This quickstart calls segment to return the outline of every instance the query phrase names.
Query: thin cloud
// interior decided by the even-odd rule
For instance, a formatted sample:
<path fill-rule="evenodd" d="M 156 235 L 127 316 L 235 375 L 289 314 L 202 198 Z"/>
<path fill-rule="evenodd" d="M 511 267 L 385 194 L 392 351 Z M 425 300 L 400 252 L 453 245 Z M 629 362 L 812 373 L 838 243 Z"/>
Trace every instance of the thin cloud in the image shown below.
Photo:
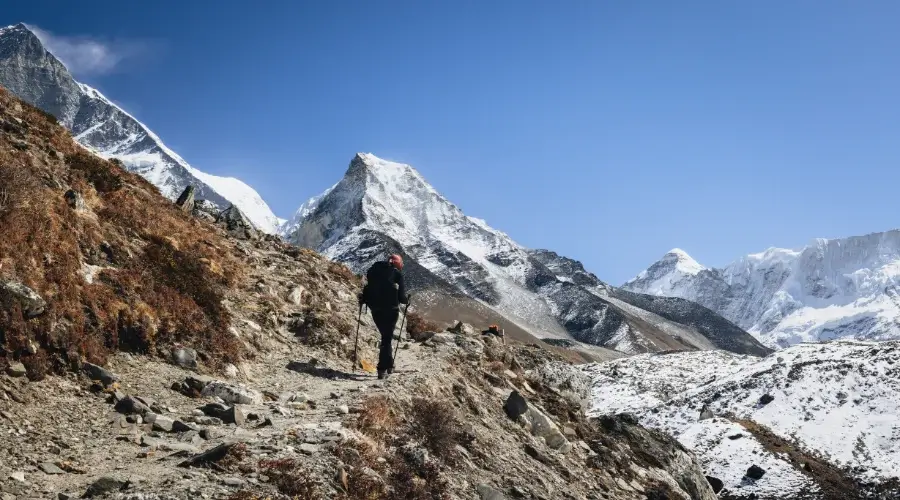
<path fill-rule="evenodd" d="M 58 35 L 33 25 L 28 25 L 29 29 L 38 37 L 47 50 L 62 62 L 73 74 L 81 76 L 93 76 L 104 75 L 123 70 L 127 63 L 151 54 L 156 45 L 147 41 L 131 40 L 106 40 L 87 35 L 71 36 Z"/>

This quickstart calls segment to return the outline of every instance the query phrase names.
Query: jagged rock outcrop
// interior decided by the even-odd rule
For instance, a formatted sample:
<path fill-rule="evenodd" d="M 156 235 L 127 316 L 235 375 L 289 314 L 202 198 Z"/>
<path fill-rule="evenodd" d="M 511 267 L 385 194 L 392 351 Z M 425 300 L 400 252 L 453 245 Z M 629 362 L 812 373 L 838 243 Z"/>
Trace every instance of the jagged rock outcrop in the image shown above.
<path fill-rule="evenodd" d="M 259 233 L 255 228 L 252 223 L 236 206 L 233 205 L 220 213 L 217 218 L 217 223 L 223 224 L 229 234 L 236 238 L 243 239 L 255 239 L 260 237 Z"/>
<path fill-rule="evenodd" d="M 33 318 L 39 316 L 45 311 L 47 304 L 45 300 L 35 291 L 21 283 L 13 281 L 8 281 L 0 280 L 0 305 L 8 310 L 18 307 L 25 318 Z"/>
<path fill-rule="evenodd" d="M 192 213 L 194 208 L 195 202 L 195 190 L 193 186 L 187 186 L 184 190 L 179 196 L 175 203 L 181 210 L 188 213 Z"/>

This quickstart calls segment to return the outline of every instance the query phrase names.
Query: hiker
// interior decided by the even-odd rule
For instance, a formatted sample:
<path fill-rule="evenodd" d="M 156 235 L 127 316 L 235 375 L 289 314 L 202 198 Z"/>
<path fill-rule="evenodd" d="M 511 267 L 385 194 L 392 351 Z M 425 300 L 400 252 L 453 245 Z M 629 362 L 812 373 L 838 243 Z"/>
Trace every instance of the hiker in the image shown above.
<path fill-rule="evenodd" d="M 370 310 L 374 321 L 381 335 L 380 353 L 377 368 L 378 378 L 383 379 L 394 370 L 391 344 L 399 313 L 399 304 L 408 304 L 408 300 L 401 271 L 403 267 L 403 260 L 400 255 L 394 254 L 386 261 L 380 261 L 373 264 L 367 272 L 367 281 L 359 297 L 360 305 L 365 304 Z"/>

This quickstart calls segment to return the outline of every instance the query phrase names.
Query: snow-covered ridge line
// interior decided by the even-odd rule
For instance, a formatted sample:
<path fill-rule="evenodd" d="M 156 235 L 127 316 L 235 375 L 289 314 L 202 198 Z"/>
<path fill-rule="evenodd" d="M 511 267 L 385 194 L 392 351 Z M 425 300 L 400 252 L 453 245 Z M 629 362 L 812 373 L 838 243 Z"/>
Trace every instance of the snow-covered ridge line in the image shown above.
<path fill-rule="evenodd" d="M 762 359 L 715 351 L 635 356 L 583 368 L 593 378 L 593 414 L 629 412 L 638 416 L 642 423 L 669 433 L 699 454 L 708 474 L 723 480 L 731 493 L 757 494 L 764 498 L 791 498 L 779 495 L 816 490 L 815 477 L 798 468 L 803 465 L 766 451 L 755 434 L 739 423 L 746 420 L 826 460 L 833 467 L 863 483 L 883 483 L 900 476 L 900 428 L 894 419 L 900 407 L 900 342 L 836 341 L 795 345 Z M 752 464 L 768 471 L 760 480 L 748 481 L 742 476 Z M 732 414 L 738 421 L 724 417 Z"/>
<path fill-rule="evenodd" d="M 686 272 L 679 260 L 668 254 L 623 286 L 626 290 L 654 295 L 684 298 L 708 307 L 753 334 L 769 347 L 780 348 L 801 342 L 848 338 L 887 340 L 900 338 L 900 230 L 890 231 L 840 239 L 817 239 L 801 250 L 773 248 L 743 257 L 721 269 L 708 268 L 698 272 Z"/>

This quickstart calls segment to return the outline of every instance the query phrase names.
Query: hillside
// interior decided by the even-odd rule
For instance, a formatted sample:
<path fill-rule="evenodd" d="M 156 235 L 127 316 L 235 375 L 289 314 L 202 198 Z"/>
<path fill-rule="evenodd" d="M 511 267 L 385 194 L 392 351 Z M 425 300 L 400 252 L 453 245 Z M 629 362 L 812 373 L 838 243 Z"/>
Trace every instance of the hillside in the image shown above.
<path fill-rule="evenodd" d="M 439 332 L 426 343 L 403 343 L 395 375 L 383 382 L 353 363 L 360 281 L 348 269 L 317 254 L 253 232 L 237 211 L 213 219 L 172 203 L 145 179 L 82 149 L 53 117 L 0 90 L 0 303 L 0 370 L 0 494 L 3 498 L 224 499 L 287 498 L 367 500 L 412 499 L 585 498 L 714 500 L 715 496 L 694 457 L 667 435 L 645 429 L 627 417 L 586 418 L 581 405 L 588 385 L 579 371 L 546 349 L 469 333 Z M 360 358 L 374 360 L 377 334 L 365 315 L 360 325 Z"/>
<path fill-rule="evenodd" d="M 102 157 L 119 159 L 128 170 L 139 174 L 159 188 L 163 195 L 173 200 L 189 185 L 195 188 L 198 199 L 206 199 L 225 209 L 232 204 L 240 208 L 258 228 L 269 233 L 275 233 L 282 220 L 278 219 L 256 191 L 238 179 L 214 176 L 194 168 L 168 147 L 146 126 L 92 87 L 76 81 L 62 63 L 45 49 L 38 37 L 23 24 L 0 28 L 0 84 L 20 98 L 52 114 L 72 132 L 78 142 Z"/>
<path fill-rule="evenodd" d="M 715 328 L 709 325 L 699 327 L 683 325 L 609 294 L 609 287 L 584 270 L 581 264 L 549 252 L 526 249 L 482 220 L 467 216 L 433 187 L 411 166 L 381 159 L 371 154 L 360 153 L 353 158 L 345 175 L 336 185 L 304 204 L 286 229 L 285 238 L 292 243 L 318 251 L 362 274 L 374 261 L 392 253 L 400 253 L 408 263 L 411 288 L 478 301 L 478 307 L 492 310 L 508 324 L 542 338 L 570 340 L 627 353 L 722 348 L 734 348 L 744 352 L 762 353 L 768 352 L 746 333 L 735 327 L 720 331 L 718 335 L 740 337 L 732 343 L 707 335 Z M 699 314 L 693 318 L 702 322 Z"/>
<path fill-rule="evenodd" d="M 593 382 L 593 415 L 632 413 L 644 424 L 671 434 L 699 455 L 707 473 L 724 482 L 722 498 L 795 499 L 847 500 L 869 498 L 896 498 L 900 493 L 900 435 L 894 416 L 900 407 L 900 385 L 897 381 L 900 343 L 839 341 L 816 344 L 799 344 L 761 359 L 718 351 L 643 355 L 585 367 Z M 745 477 L 749 469 L 755 465 L 765 472 L 757 479 Z"/>

